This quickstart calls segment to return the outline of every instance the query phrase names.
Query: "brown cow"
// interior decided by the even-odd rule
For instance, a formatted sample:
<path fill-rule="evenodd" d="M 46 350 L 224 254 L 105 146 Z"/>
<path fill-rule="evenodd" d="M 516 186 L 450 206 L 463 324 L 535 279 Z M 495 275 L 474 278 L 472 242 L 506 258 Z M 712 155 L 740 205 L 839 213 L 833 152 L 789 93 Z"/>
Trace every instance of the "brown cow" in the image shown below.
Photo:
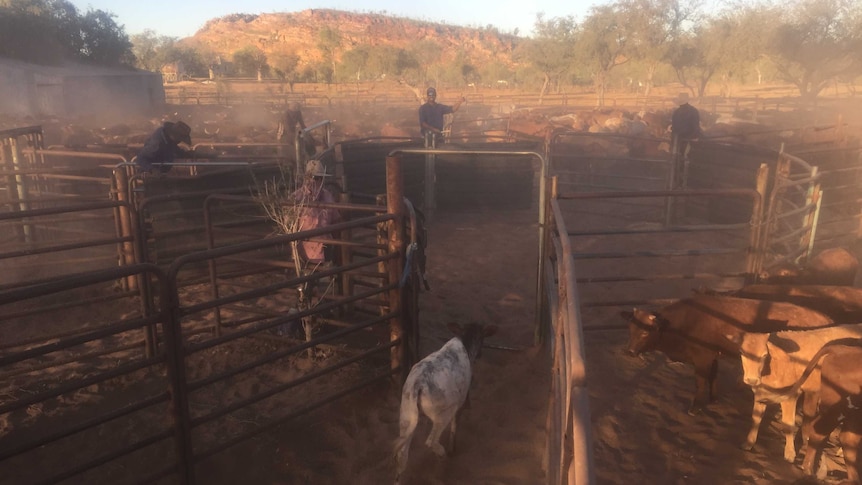
<path fill-rule="evenodd" d="M 635 308 L 633 312 L 620 312 L 629 321 L 630 337 L 627 350 L 630 355 L 638 355 L 643 352 L 655 350 L 661 351 L 672 360 L 691 364 L 695 367 L 696 393 L 688 413 L 693 415 L 716 396 L 717 359 L 720 355 L 739 356 L 739 344 L 733 341 L 733 336 L 739 337 L 746 332 L 768 332 L 785 329 L 819 328 L 833 325 L 833 321 L 828 317 L 816 311 L 787 303 L 762 301 L 720 296 L 698 295 L 669 304 L 655 313 Z"/>
<path fill-rule="evenodd" d="M 812 258 L 807 264 L 800 266 L 788 262 L 780 263 L 763 271 L 759 277 L 759 282 L 773 284 L 822 285 L 854 286 L 859 264 L 858 259 L 845 248 L 831 248 L 822 251 Z"/>
<path fill-rule="evenodd" d="M 805 475 L 812 475 L 825 443 L 832 431 L 844 417 L 839 440 L 844 452 L 844 459 L 849 483 L 859 484 L 862 473 L 862 466 L 857 459 L 859 445 L 862 440 L 862 338 L 848 341 L 835 342 L 822 348 L 811 360 L 799 379 L 785 395 L 789 397 L 795 396 L 819 366 L 819 413 L 812 419 L 803 421 L 804 435 L 809 437 L 802 467 Z"/>
<path fill-rule="evenodd" d="M 781 420 L 783 424 L 785 439 L 784 458 L 790 462 L 794 462 L 797 454 L 794 441 L 796 430 L 795 423 L 798 395 L 776 394 L 775 390 L 790 387 L 802 376 L 808 364 L 822 347 L 837 340 L 862 337 L 862 323 L 825 328 L 796 331 L 781 331 L 770 333 L 747 333 L 736 340 L 740 347 L 745 383 L 751 386 L 754 393 L 754 399 L 752 411 L 752 425 L 743 448 L 749 450 L 755 444 L 762 419 L 768 403 L 779 403 L 781 407 Z M 820 385 L 819 372 L 815 372 L 797 392 L 804 393 L 803 406 L 803 416 L 809 419 L 816 413 L 817 395 Z M 803 435 L 803 440 L 807 435 L 807 430 Z"/>
<path fill-rule="evenodd" d="M 814 285 L 787 285 L 756 284 L 747 286 L 739 290 L 723 293 L 718 293 L 707 290 L 701 290 L 702 294 L 720 294 L 733 297 L 786 302 L 813 309 L 825 314 L 831 318 L 837 323 L 849 323 L 862 322 L 862 289 L 849 286 Z"/>

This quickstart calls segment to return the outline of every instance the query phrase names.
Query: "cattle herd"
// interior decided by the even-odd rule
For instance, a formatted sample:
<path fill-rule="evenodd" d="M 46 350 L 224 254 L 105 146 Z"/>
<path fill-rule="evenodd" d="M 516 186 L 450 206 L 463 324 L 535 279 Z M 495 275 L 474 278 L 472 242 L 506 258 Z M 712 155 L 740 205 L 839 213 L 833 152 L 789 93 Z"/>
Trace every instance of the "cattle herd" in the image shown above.
<path fill-rule="evenodd" d="M 780 403 L 782 427 L 785 433 L 784 459 L 792 463 L 798 457 L 795 445 L 797 401 L 802 398 L 802 468 L 806 475 L 823 477 L 826 468 L 817 466 L 825 441 L 834 429 L 840 425 L 839 441 L 843 450 L 848 479 L 845 483 L 861 484 L 862 464 L 857 461 L 857 452 L 862 432 L 862 288 L 854 288 L 859 261 L 846 249 L 832 248 L 821 252 L 804 265 L 780 264 L 759 275 L 759 282 L 731 292 L 719 292 L 701 289 L 695 295 L 672 303 L 656 311 L 637 309 L 621 313 L 629 323 L 628 354 L 635 355 L 648 351 L 660 351 L 672 360 L 692 364 L 695 370 L 696 389 L 689 413 L 696 414 L 716 396 L 717 359 L 722 355 L 742 360 L 743 380 L 753 391 L 752 424 L 742 448 L 749 450 L 754 446 L 765 409 L 768 403 Z"/>

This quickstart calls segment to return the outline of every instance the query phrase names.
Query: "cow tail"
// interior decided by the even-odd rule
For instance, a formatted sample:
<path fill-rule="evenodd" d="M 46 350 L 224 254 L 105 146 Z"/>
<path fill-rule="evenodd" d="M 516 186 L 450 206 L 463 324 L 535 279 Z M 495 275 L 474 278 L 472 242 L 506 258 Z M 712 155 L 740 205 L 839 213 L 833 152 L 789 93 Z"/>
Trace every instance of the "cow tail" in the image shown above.
<path fill-rule="evenodd" d="M 797 396 L 801 388 L 810 376 L 814 369 L 818 367 L 823 357 L 829 354 L 835 345 L 845 345 L 862 347 L 862 339 L 856 338 L 844 338 L 828 342 L 814 355 L 805 369 L 801 376 L 791 387 L 782 389 L 776 391 L 775 395 L 782 398 Z"/>
<path fill-rule="evenodd" d="M 399 477 L 406 467 L 409 450 L 413 435 L 419 422 L 419 405 L 420 387 L 414 382 L 408 380 L 402 393 L 399 423 L 400 433 L 395 445 L 395 453 L 397 473 Z"/>

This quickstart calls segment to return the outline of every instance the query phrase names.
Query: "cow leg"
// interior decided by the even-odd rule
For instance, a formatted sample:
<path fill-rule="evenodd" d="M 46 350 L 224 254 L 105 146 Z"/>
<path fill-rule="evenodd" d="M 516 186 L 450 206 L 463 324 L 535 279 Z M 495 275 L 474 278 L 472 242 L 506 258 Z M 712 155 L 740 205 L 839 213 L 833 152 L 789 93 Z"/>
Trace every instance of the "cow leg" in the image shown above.
<path fill-rule="evenodd" d="M 807 432 L 809 436 L 808 443 L 804 459 L 802 465 L 802 469 L 805 475 L 814 476 L 814 466 L 818 462 L 823 448 L 828 437 L 831 432 L 838 424 L 841 411 L 841 406 L 823 404 L 820 413 L 810 423 L 805 425 L 809 428 Z"/>
<path fill-rule="evenodd" d="M 456 442 L 456 426 L 458 418 L 460 411 L 453 417 L 449 429 L 449 440 L 448 447 L 450 455 L 454 454 L 455 450 Z"/>
<path fill-rule="evenodd" d="M 784 456 L 785 460 L 791 463 L 795 461 L 797 453 L 795 446 L 796 424 L 796 413 L 797 399 L 792 397 L 781 402 L 781 420 L 785 437 L 785 443 Z"/>
<path fill-rule="evenodd" d="M 839 440 L 841 444 L 844 454 L 844 460 L 848 476 L 848 480 L 858 484 L 862 473 L 858 459 L 858 450 L 860 442 L 862 442 L 862 414 L 859 409 L 848 409 L 843 428 L 839 436 Z"/>
<path fill-rule="evenodd" d="M 443 410 L 432 419 L 432 428 L 426 441 L 426 445 L 437 455 L 441 457 L 446 456 L 446 450 L 439 442 L 442 434 L 446 427 L 453 424 L 457 410 L 456 406 L 448 409 Z"/>
<path fill-rule="evenodd" d="M 767 406 L 765 402 L 758 401 L 755 392 L 755 397 L 752 409 L 752 424 L 745 442 L 741 446 L 742 449 L 748 451 L 753 448 L 758 436 L 760 426 Z"/>
<path fill-rule="evenodd" d="M 802 445 L 803 447 L 807 446 L 810 428 L 807 424 L 811 422 L 817 414 L 818 407 L 820 400 L 820 393 L 817 391 L 805 391 L 803 395 L 803 403 L 802 407 L 803 415 L 802 425 L 801 429 L 802 433 Z"/>
<path fill-rule="evenodd" d="M 696 393 L 693 401 L 688 411 L 688 415 L 696 415 L 709 401 L 711 397 L 711 389 L 714 384 L 717 362 L 714 358 L 708 361 L 700 360 L 694 362 L 696 383 Z"/>

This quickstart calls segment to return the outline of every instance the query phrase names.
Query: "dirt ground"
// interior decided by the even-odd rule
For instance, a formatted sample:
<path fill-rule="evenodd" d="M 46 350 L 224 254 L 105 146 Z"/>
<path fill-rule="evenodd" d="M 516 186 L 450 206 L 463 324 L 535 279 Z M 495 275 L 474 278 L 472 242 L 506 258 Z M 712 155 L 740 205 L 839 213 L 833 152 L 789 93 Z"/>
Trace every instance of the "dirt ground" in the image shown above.
<path fill-rule="evenodd" d="M 515 213 L 435 213 L 429 228 L 428 274 L 432 291 L 421 294 L 422 355 L 432 352 L 451 337 L 445 323 L 477 321 L 498 325 L 499 332 L 489 340 L 475 368 L 470 408 L 463 412 L 459 422 L 456 454 L 441 460 L 424 445 L 431 424 L 423 419 L 414 436 L 404 483 L 413 485 L 502 484 L 516 485 L 544 483 L 543 459 L 548 390 L 547 357 L 542 349 L 533 346 L 537 236 L 537 213 L 527 211 Z M 215 484 L 244 483 L 277 484 L 381 484 L 394 482 L 393 444 L 398 432 L 400 390 L 394 382 L 387 382 L 352 395 L 258 437 L 202 463 L 197 470 L 199 483 Z"/>
<path fill-rule="evenodd" d="M 470 409 L 460 416 L 457 453 L 445 459 L 436 458 L 424 444 L 430 425 L 423 419 L 413 441 L 405 482 L 414 485 L 483 484 L 536 485 L 545 483 L 544 462 L 546 403 L 549 386 L 545 349 L 533 347 L 537 213 L 527 212 L 437 213 L 430 224 L 429 275 L 432 291 L 422 294 L 422 354 L 435 350 L 448 338 L 444 326 L 447 321 L 479 320 L 499 325 L 501 331 L 487 343 L 512 350 L 486 348 L 476 368 Z M 799 468 L 782 460 L 783 437 L 773 415 L 777 408 L 770 408 L 755 449 L 749 453 L 738 448 L 749 428 L 751 391 L 738 383 L 742 372 L 737 360 L 721 361 L 719 399 L 698 416 L 689 416 L 686 411 L 695 389 L 691 366 L 668 363 L 660 353 L 637 359 L 623 355 L 627 332 L 618 330 L 596 330 L 585 333 L 595 473 L 599 484 L 789 484 L 803 477 Z M 352 396 L 242 446 L 200 469 L 204 483 L 234 483 L 239 473 L 250 483 L 295 484 L 366 484 L 391 483 L 393 477 L 392 442 L 397 435 L 398 389 L 390 383 Z M 585 325 L 617 324 L 623 321 L 608 311 L 585 311 Z M 828 483 L 836 483 L 844 476 L 843 465 L 831 446 Z"/>

